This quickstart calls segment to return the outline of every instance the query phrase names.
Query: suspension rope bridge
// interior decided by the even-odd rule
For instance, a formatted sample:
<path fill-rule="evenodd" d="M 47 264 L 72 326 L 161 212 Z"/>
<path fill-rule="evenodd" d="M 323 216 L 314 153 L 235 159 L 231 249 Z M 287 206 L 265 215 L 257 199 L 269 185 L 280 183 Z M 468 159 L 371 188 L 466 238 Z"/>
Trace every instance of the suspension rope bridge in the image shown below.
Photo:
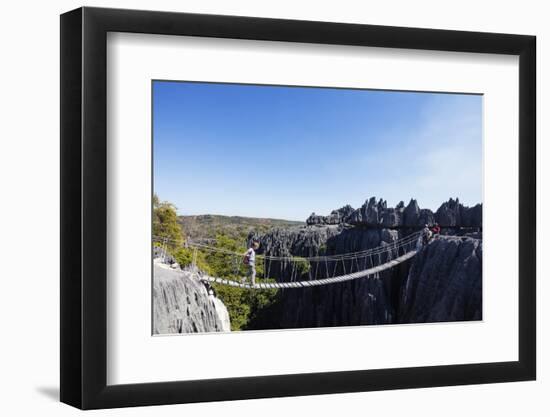
<path fill-rule="evenodd" d="M 218 256 L 227 258 L 225 263 L 231 271 L 233 276 L 240 276 L 244 254 L 191 241 L 186 242 L 187 247 L 193 249 L 192 266 L 201 281 L 242 288 L 255 289 L 276 289 L 299 288 L 318 286 L 344 282 L 367 277 L 378 277 L 381 272 L 392 268 L 414 257 L 422 245 L 423 232 L 419 231 L 392 242 L 382 242 L 382 245 L 371 249 L 336 255 L 300 257 L 290 255 L 286 256 L 256 255 L 256 266 L 262 265 L 264 276 L 269 278 L 273 272 L 280 278 L 287 278 L 284 282 L 268 283 L 264 282 L 256 283 L 241 282 L 229 279 L 200 274 L 196 265 L 198 251 L 214 254 Z M 168 238 L 154 238 L 154 240 L 162 244 L 165 251 Z"/>

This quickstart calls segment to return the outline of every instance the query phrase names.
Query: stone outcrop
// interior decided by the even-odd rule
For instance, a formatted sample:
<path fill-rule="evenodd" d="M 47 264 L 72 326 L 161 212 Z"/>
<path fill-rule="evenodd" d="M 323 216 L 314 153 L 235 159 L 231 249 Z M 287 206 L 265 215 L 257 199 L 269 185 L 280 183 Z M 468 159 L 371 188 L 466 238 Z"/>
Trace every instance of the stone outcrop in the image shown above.
<path fill-rule="evenodd" d="M 412 199 L 406 207 L 402 201 L 397 204 L 395 208 L 389 207 L 383 198 L 377 201 L 375 197 L 371 197 L 357 210 L 348 205 L 333 211 L 329 216 L 324 216 L 313 213 L 306 221 L 306 225 L 331 225 L 346 224 L 358 226 L 389 228 L 415 228 L 422 227 L 426 224 L 431 225 L 437 222 L 443 227 L 449 227 L 458 228 L 462 227 L 473 228 L 482 228 L 482 205 L 478 204 L 473 207 L 468 207 L 461 204 L 458 199 L 451 199 L 440 206 L 434 214 L 430 209 L 421 209 L 416 200 Z"/>
<path fill-rule="evenodd" d="M 399 302 L 399 315 L 398 319 L 400 323 L 414 323 L 427 322 L 480 320 L 482 316 L 482 241 L 478 239 L 450 237 L 441 237 L 425 247 L 416 255 L 405 280 Z"/>
<path fill-rule="evenodd" d="M 204 284 L 199 281 L 190 271 L 175 269 L 164 263 L 154 262 L 153 294 L 153 334 L 213 332 L 230 331 L 229 315 L 226 307 L 219 299 L 209 293 Z"/>
<path fill-rule="evenodd" d="M 439 224 L 443 227 L 481 227 L 482 221 L 482 207 L 480 203 L 473 207 L 466 207 L 461 204 L 458 199 L 449 199 L 449 201 L 442 204 L 436 212 L 436 218 Z"/>
<path fill-rule="evenodd" d="M 345 223 L 347 218 L 353 213 L 354 209 L 349 205 L 347 205 L 337 210 L 333 210 L 329 216 L 321 216 L 314 213 L 311 214 L 306 221 L 306 225 L 333 225 L 343 223 Z"/>
<path fill-rule="evenodd" d="M 435 217 L 432 211 L 428 209 L 420 209 L 416 200 L 412 199 L 404 210 L 404 216 L 402 226 L 409 228 L 415 228 L 422 227 L 426 224 L 431 225 L 435 223 L 436 221 Z"/>
<path fill-rule="evenodd" d="M 270 233 L 260 236 L 253 233 L 249 235 L 248 240 L 257 239 L 260 241 L 260 246 L 259 253 L 266 253 L 272 256 L 315 256 L 324 254 L 327 242 L 330 238 L 339 235 L 345 227 L 342 225 L 325 225 L 322 227 L 316 227 L 312 226 L 277 229 L 273 229 Z"/>

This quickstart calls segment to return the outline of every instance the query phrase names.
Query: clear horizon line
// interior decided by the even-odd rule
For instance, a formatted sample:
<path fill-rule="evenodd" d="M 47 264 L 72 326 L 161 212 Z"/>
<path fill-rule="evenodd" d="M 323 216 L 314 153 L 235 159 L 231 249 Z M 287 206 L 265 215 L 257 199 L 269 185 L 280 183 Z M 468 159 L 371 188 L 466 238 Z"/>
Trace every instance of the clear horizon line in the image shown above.
<path fill-rule="evenodd" d="M 206 213 L 200 214 L 180 214 L 178 211 L 177 216 L 180 217 L 188 217 L 207 216 L 211 216 L 234 217 L 238 217 L 252 219 L 262 219 L 275 220 L 288 221 L 306 223 L 306 220 L 298 220 L 290 219 L 279 217 L 273 217 L 257 216 L 257 217 L 245 215 L 233 214 Z"/>

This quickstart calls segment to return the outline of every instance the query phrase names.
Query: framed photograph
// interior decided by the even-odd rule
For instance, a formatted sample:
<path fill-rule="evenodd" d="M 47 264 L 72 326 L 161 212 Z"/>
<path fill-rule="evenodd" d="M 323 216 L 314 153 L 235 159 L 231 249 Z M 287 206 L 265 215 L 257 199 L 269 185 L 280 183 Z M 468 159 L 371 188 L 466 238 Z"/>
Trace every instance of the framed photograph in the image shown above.
<path fill-rule="evenodd" d="M 535 36 L 224 16 L 93 8 L 84 7 L 61 15 L 61 401 L 85 409 L 534 380 L 536 375 Z"/>

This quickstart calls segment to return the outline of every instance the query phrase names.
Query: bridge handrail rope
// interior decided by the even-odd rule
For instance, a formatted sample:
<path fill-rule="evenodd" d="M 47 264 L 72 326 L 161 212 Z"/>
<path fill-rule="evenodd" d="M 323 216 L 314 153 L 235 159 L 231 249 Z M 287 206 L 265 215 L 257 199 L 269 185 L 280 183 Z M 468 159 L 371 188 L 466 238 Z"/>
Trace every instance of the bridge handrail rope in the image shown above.
<path fill-rule="evenodd" d="M 293 260 L 322 261 L 326 259 L 331 261 L 346 259 L 353 259 L 357 257 L 363 257 L 371 254 L 375 254 L 387 252 L 389 249 L 396 248 L 395 242 L 392 242 L 382 245 L 376 248 L 358 252 L 350 252 L 345 254 L 337 255 L 313 256 L 296 256 L 292 255 L 286 256 L 280 256 L 264 255 L 260 254 L 256 255 L 258 258 L 283 261 L 288 260 Z M 198 247 L 204 250 L 215 252 L 225 253 L 229 255 L 237 255 L 238 253 L 220 248 L 205 245 L 190 243 L 189 247 Z M 418 236 L 404 241 L 399 241 L 398 248 L 410 242 L 418 240 Z"/>
<path fill-rule="evenodd" d="M 377 247 L 361 251 L 353 252 L 337 255 L 313 256 L 277 256 L 258 254 L 256 258 L 278 261 L 308 261 L 312 262 L 349 260 L 351 259 L 362 258 L 371 255 L 376 255 L 387 252 L 393 251 L 397 251 L 402 247 L 414 242 L 416 243 L 423 232 L 419 231 L 393 242 L 383 242 L 384 244 Z M 228 255 L 241 256 L 244 254 L 225 249 L 197 243 L 191 241 L 187 241 L 186 246 L 194 248 L 198 248 L 206 251 L 223 253 Z M 167 241 L 176 242 L 168 238 L 153 236 L 153 240 L 159 242 L 163 242 L 165 247 Z"/>
<path fill-rule="evenodd" d="M 229 262 L 235 264 L 235 269 L 233 277 L 239 276 L 243 253 L 236 252 L 221 248 L 217 248 L 187 241 L 186 246 L 192 249 L 192 263 L 194 274 L 202 281 L 243 288 L 258 289 L 275 289 L 297 288 L 333 284 L 365 277 L 372 276 L 379 279 L 380 273 L 412 258 L 422 245 L 422 230 L 389 243 L 385 242 L 380 246 L 366 250 L 337 255 L 306 257 L 286 256 L 280 257 L 276 256 L 256 255 L 262 260 L 264 268 L 263 273 L 266 278 L 271 277 L 270 271 L 272 262 L 275 261 L 279 271 L 279 279 L 285 277 L 291 281 L 281 281 L 273 283 L 263 282 L 252 284 L 219 277 L 213 277 L 204 274 L 196 268 L 197 254 L 199 250 L 218 252 L 230 257 Z M 167 242 L 180 243 L 165 237 L 153 236 L 153 240 L 161 245 L 162 250 L 166 252 Z M 307 272 L 298 271 L 297 263 L 308 262 Z M 321 268 L 321 279 L 316 279 Z M 307 276 L 307 280 L 302 279 Z"/>
<path fill-rule="evenodd" d="M 417 254 L 417 250 L 412 250 L 395 259 L 374 267 L 365 270 L 353 272 L 346 274 L 320 279 L 270 283 L 261 283 L 251 284 L 215 277 L 204 275 L 198 277 L 202 281 L 241 288 L 254 289 L 280 289 L 301 288 L 326 285 L 345 282 L 369 276 L 373 276 L 378 279 L 380 278 L 380 273 L 410 259 Z"/>

